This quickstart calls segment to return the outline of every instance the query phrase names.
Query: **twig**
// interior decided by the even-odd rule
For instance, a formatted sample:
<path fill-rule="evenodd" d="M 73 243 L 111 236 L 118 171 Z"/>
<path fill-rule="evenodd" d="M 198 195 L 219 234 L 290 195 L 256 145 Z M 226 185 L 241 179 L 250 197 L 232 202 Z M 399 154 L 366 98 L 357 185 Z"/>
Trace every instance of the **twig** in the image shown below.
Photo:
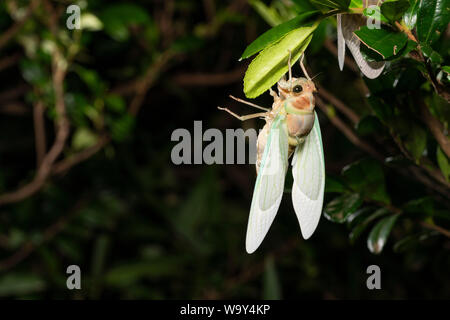
<path fill-rule="evenodd" d="M 26 11 L 26 12 L 22 19 L 21 19 L 17 21 L 6 31 L 0 36 L 0 49 L 6 45 L 15 35 L 19 32 L 23 25 L 31 15 L 34 9 L 35 9 L 39 2 L 38 0 L 32 0 Z"/>
<path fill-rule="evenodd" d="M 15 53 L 15 54 L 8 56 L 0 60 L 0 71 L 2 71 L 14 65 L 19 61 L 22 56 L 22 54 L 20 53 Z"/>
<path fill-rule="evenodd" d="M 376 159 L 384 163 L 384 156 L 381 154 L 374 148 L 369 144 L 357 136 L 350 127 L 341 120 L 338 115 L 331 113 L 328 106 L 326 105 L 320 97 L 316 97 L 316 102 L 317 106 L 326 114 L 332 124 L 338 128 L 352 143 L 369 154 Z"/>
<path fill-rule="evenodd" d="M 181 86 L 221 86 L 226 85 L 240 81 L 245 71 L 245 67 L 241 67 L 234 70 L 228 71 L 228 72 L 212 74 L 208 73 L 186 73 L 178 74 L 173 77 L 174 82 Z"/>
<path fill-rule="evenodd" d="M 353 124 L 357 124 L 359 122 L 360 118 L 358 114 L 357 114 L 349 107 L 324 88 L 324 87 L 320 86 L 318 91 L 320 96 L 327 100 L 327 101 L 333 105 L 349 118 L 352 122 Z"/>
<path fill-rule="evenodd" d="M 450 238 L 450 231 L 443 228 L 434 224 L 431 224 L 423 221 L 419 223 L 424 227 L 429 229 L 434 230 L 449 238 Z"/>
<path fill-rule="evenodd" d="M 42 162 L 33 180 L 27 184 L 13 192 L 7 193 L 0 196 L 0 205 L 17 202 L 22 200 L 36 193 L 44 184 L 51 171 L 52 166 L 55 161 L 62 151 L 69 134 L 69 122 L 66 115 L 65 109 L 63 84 L 66 72 L 58 49 L 55 49 L 52 55 L 52 66 L 53 70 L 52 75 L 52 79 L 55 96 L 56 126 L 56 138 L 50 150 L 42 160 Z"/>
<path fill-rule="evenodd" d="M 46 151 L 46 137 L 45 130 L 44 109 L 44 105 L 42 101 L 37 101 L 34 106 L 33 111 L 34 128 L 35 136 L 36 160 L 36 166 L 38 169 L 41 165 L 45 155 Z"/>
<path fill-rule="evenodd" d="M 104 146 L 110 142 L 110 137 L 104 135 L 100 137 L 98 142 L 94 145 L 86 149 L 85 149 L 74 155 L 64 159 L 54 164 L 52 170 L 52 174 L 60 174 L 67 171 L 72 167 L 88 159 L 101 150 Z"/>
<path fill-rule="evenodd" d="M 129 109 L 130 114 L 136 115 L 141 107 L 148 89 L 153 85 L 159 74 L 167 64 L 173 56 L 175 54 L 170 50 L 163 53 L 155 63 L 150 66 L 143 77 L 136 84 L 135 89 L 136 95 L 132 100 Z"/>
<path fill-rule="evenodd" d="M 432 115 L 422 99 L 419 99 L 419 104 L 422 115 L 422 118 L 432 134 L 435 138 L 439 145 L 446 155 L 450 158 L 450 141 L 448 137 L 444 133 L 444 127 L 441 122 Z"/>

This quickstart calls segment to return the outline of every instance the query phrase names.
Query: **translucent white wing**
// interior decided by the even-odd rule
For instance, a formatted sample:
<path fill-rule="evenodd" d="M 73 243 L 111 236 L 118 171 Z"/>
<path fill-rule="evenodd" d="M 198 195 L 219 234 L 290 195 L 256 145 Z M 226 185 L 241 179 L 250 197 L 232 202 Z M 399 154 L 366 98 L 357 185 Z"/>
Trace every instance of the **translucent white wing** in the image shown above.
<path fill-rule="evenodd" d="M 302 144 L 296 147 L 295 153 L 292 162 L 292 172 L 294 180 L 292 191 L 292 198 L 293 204 L 300 226 L 302 235 L 306 240 L 313 234 L 318 224 L 322 210 L 325 181 L 325 170 L 323 150 L 321 134 L 317 114 L 315 114 L 315 122 L 313 128 Z"/>
<path fill-rule="evenodd" d="M 341 23 L 342 19 L 342 15 L 338 13 L 337 18 L 337 41 L 338 61 L 340 70 L 342 71 L 344 66 L 345 54 L 345 42 L 342 31 Z"/>
<path fill-rule="evenodd" d="M 351 15 L 348 14 L 344 15 L 340 15 L 339 19 L 340 25 L 338 22 L 338 54 L 339 64 L 341 68 L 341 64 L 339 46 L 339 32 L 341 32 L 347 46 L 353 55 L 354 59 L 362 73 L 368 78 L 373 79 L 378 77 L 382 72 L 384 68 L 385 64 L 384 62 L 367 62 L 363 57 L 360 51 L 360 47 L 361 43 L 360 41 L 353 32 L 363 25 L 366 20 L 356 15 Z M 343 64 L 343 57 L 342 59 L 342 66 Z"/>
<path fill-rule="evenodd" d="M 288 135 L 286 125 L 284 119 L 284 115 L 279 115 L 274 120 L 271 126 L 255 185 L 248 223 L 246 241 L 246 249 L 248 253 L 253 253 L 260 245 L 268 231 L 277 213 L 282 197 L 284 189 L 284 182 L 288 164 Z"/>

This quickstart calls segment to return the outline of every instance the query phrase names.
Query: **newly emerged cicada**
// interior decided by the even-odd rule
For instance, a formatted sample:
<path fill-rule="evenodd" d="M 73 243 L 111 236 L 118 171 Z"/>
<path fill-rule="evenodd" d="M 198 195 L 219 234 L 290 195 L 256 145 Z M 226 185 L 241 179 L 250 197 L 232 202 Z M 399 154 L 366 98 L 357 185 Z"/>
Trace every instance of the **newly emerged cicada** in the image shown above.
<path fill-rule="evenodd" d="M 276 215 L 283 195 L 285 178 L 288 168 L 288 159 L 293 153 L 292 166 L 293 182 L 292 193 L 292 201 L 300 226 L 302 235 L 306 240 L 312 235 L 318 224 L 322 210 L 325 181 L 325 171 L 323 150 L 320 127 L 317 116 L 314 110 L 315 106 L 314 94 L 316 86 L 303 67 L 303 55 L 299 63 L 306 77 L 293 78 L 289 59 L 289 77 L 287 81 L 283 78 L 277 84 L 278 94 L 271 89 L 270 94 L 275 98 L 271 109 L 267 109 L 233 97 L 234 99 L 265 111 L 243 116 L 239 116 L 226 108 L 218 108 L 231 114 L 242 121 L 254 118 L 261 117 L 265 119 L 266 123 L 258 136 L 256 165 L 257 175 L 250 211 L 246 240 L 246 249 L 248 253 L 252 253 L 258 248 L 268 231 Z"/>

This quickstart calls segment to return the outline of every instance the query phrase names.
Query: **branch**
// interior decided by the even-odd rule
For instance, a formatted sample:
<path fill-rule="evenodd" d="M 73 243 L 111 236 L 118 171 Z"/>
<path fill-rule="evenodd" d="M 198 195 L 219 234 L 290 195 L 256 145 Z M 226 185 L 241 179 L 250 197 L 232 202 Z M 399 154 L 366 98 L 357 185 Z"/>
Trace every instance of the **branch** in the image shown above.
<path fill-rule="evenodd" d="M 439 145 L 446 155 L 450 158 L 450 141 L 448 137 L 444 133 L 444 127 L 441 122 L 437 119 L 430 113 L 429 109 L 426 105 L 422 99 L 419 99 L 419 104 L 420 108 L 423 118 L 423 120 L 435 138 Z"/>
<path fill-rule="evenodd" d="M 449 238 L 450 238 L 450 231 L 447 230 L 441 227 L 434 224 L 431 224 L 423 221 L 419 223 L 424 227 L 429 229 L 434 230 Z"/>
<path fill-rule="evenodd" d="M 14 65 L 19 61 L 22 56 L 22 54 L 20 53 L 16 53 L 14 54 L 1 59 L 0 62 L 0 71 L 2 71 Z"/>
<path fill-rule="evenodd" d="M 343 122 L 337 115 L 330 112 L 329 108 L 323 101 L 320 97 L 316 97 L 316 102 L 317 106 L 326 114 L 332 124 L 336 127 L 355 145 L 366 152 L 379 161 L 384 162 L 384 156 L 369 144 L 365 141 L 359 138 L 348 125 Z"/>
<path fill-rule="evenodd" d="M 66 76 L 65 68 L 58 49 L 56 47 L 52 55 L 52 79 L 55 96 L 56 126 L 56 139 L 50 150 L 42 160 L 42 162 L 33 180 L 17 190 L 0 196 L 0 205 L 12 203 L 20 201 L 36 193 L 44 184 L 51 171 L 52 166 L 55 161 L 62 151 L 69 134 L 69 122 L 66 116 L 64 98 L 64 89 L 63 89 L 65 74 Z"/>
<path fill-rule="evenodd" d="M 67 171 L 72 167 L 88 159 L 94 155 L 110 142 L 110 136 L 104 135 L 100 137 L 98 142 L 94 145 L 90 147 L 85 149 L 74 155 L 64 159 L 54 164 L 52 170 L 52 174 L 60 174 Z"/>
<path fill-rule="evenodd" d="M 159 74 L 166 66 L 174 54 L 169 50 L 161 54 L 157 61 L 149 67 L 144 75 L 135 85 L 135 91 L 136 95 L 132 100 L 129 109 L 130 114 L 135 115 L 139 112 L 148 90 L 153 85 Z"/>
<path fill-rule="evenodd" d="M 227 72 L 213 74 L 207 73 L 181 73 L 174 76 L 172 80 L 181 86 L 221 86 L 231 84 L 236 82 L 240 80 L 245 72 L 245 67 L 241 67 Z"/>
<path fill-rule="evenodd" d="M 37 165 L 36 166 L 38 169 L 41 165 L 45 155 L 47 147 L 46 146 L 46 137 L 45 128 L 44 111 L 45 109 L 42 101 L 39 101 L 34 105 L 33 112 L 34 127 L 35 135 L 36 161 Z"/>
<path fill-rule="evenodd" d="M 6 45 L 15 35 L 19 32 L 23 25 L 31 15 L 34 9 L 35 9 L 39 2 L 38 0 L 32 0 L 30 4 L 26 10 L 26 12 L 22 19 L 21 19 L 17 21 L 6 31 L 0 36 L 0 49 Z"/>
<path fill-rule="evenodd" d="M 352 122 L 353 124 L 357 124 L 359 122 L 360 118 L 358 114 L 357 114 L 349 107 L 324 88 L 324 87 L 320 86 L 318 91 L 320 96 L 327 100 L 327 101 L 333 105 L 349 118 Z"/>

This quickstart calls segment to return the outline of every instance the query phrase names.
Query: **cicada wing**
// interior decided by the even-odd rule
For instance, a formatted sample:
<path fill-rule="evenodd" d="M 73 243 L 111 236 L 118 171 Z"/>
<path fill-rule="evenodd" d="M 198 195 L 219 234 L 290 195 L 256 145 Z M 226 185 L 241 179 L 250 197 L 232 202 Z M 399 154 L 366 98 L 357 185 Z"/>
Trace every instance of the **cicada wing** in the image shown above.
<path fill-rule="evenodd" d="M 344 66 L 345 56 L 345 40 L 343 36 L 342 28 L 341 24 L 342 20 L 342 14 L 338 14 L 337 17 L 337 43 L 338 61 L 340 70 L 342 71 Z"/>
<path fill-rule="evenodd" d="M 271 126 L 255 185 L 251 206 L 247 230 L 246 243 L 246 251 L 251 254 L 258 248 L 268 231 L 277 213 L 282 197 L 284 189 L 284 183 L 288 165 L 288 135 L 286 125 L 284 120 L 284 116 L 277 116 L 274 120 Z"/>
<path fill-rule="evenodd" d="M 292 172 L 294 181 L 292 191 L 292 199 L 294 208 L 299 222 L 302 235 L 304 239 L 308 239 L 314 232 L 319 222 L 322 210 L 324 193 L 325 179 L 325 169 L 324 158 L 321 134 L 317 114 L 315 114 L 315 120 L 313 128 L 303 143 L 297 146 L 294 155 L 292 162 Z"/>
<path fill-rule="evenodd" d="M 365 23 L 366 19 L 356 15 L 345 14 L 340 16 L 340 27 L 338 23 L 338 33 L 339 31 L 339 26 L 346 44 L 353 56 L 356 63 L 363 74 L 368 78 L 373 79 L 378 77 L 382 72 L 385 66 L 385 62 L 369 62 L 364 59 L 360 51 L 360 47 L 361 43 L 360 41 L 353 32 Z M 342 62 L 339 59 L 340 67 Z M 339 34 L 338 36 L 338 46 L 339 44 Z M 340 54 L 339 47 L 338 48 L 338 54 Z"/>

